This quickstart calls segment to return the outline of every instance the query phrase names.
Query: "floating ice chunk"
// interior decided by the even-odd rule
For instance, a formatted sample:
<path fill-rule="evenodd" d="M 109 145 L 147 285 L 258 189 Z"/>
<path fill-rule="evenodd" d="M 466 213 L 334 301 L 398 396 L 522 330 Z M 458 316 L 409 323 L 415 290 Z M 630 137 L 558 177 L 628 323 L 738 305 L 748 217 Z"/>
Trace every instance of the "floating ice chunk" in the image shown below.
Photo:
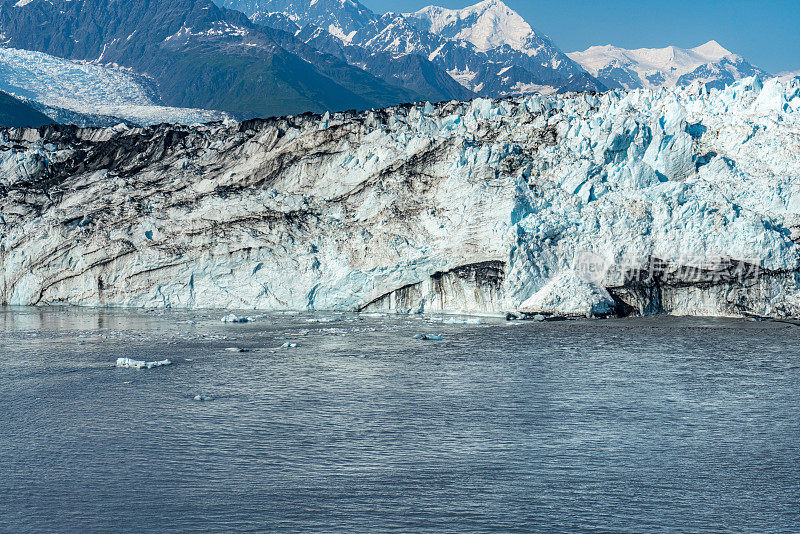
<path fill-rule="evenodd" d="M 443 339 L 443 335 L 439 334 L 415 334 L 414 339 L 422 340 L 437 341 L 441 340 Z"/>
<path fill-rule="evenodd" d="M 213 400 L 212 397 L 203 394 L 199 394 L 194 397 L 193 400 L 197 401 L 202 402 Z"/>
<path fill-rule="evenodd" d="M 317 318 L 311 318 L 307 319 L 308 324 L 309 323 L 325 323 L 340 322 L 342 318 L 334 317 L 321 317 Z"/>
<path fill-rule="evenodd" d="M 471 325 L 477 325 L 482 323 L 481 318 L 457 318 L 453 317 L 447 319 L 442 322 L 445 324 L 450 324 Z"/>
<path fill-rule="evenodd" d="M 582 278 L 572 271 L 566 271 L 551 280 L 541 289 L 520 306 L 519 311 L 528 314 L 553 314 L 574 316 L 597 315 L 606 315 L 612 312 L 615 304 L 612 298 L 605 289 Z"/>
<path fill-rule="evenodd" d="M 452 317 L 427 317 L 423 319 L 431 323 L 451 324 L 456 325 L 477 325 L 482 323 L 481 319 L 477 317 L 472 318 Z"/>
<path fill-rule="evenodd" d="M 536 315 L 535 315 L 533 319 L 538 322 L 542 322 L 546 320 L 546 318 L 544 315 L 538 314 Z"/>
<path fill-rule="evenodd" d="M 236 347 L 228 347 L 224 349 L 229 352 L 241 353 L 248 352 L 249 352 L 249 350 L 244 348 Z"/>
<path fill-rule="evenodd" d="M 172 362 L 168 359 L 160 361 L 155 361 L 149 362 L 131 359 L 132 358 L 118 358 L 116 362 L 116 367 L 122 368 L 149 369 L 162 366 L 171 365 Z"/>
<path fill-rule="evenodd" d="M 246 323 L 250 320 L 246 317 L 241 317 L 232 313 L 227 315 L 220 320 L 224 323 Z"/>
<path fill-rule="evenodd" d="M 281 348 L 295 348 L 297 347 L 297 343 L 295 343 L 287 342 L 282 345 Z"/>

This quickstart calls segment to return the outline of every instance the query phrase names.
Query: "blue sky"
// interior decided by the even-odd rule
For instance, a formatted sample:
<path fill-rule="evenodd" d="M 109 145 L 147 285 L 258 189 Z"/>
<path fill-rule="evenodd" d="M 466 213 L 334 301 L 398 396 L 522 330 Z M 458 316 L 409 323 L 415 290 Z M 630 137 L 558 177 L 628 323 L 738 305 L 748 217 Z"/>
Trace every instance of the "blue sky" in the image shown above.
<path fill-rule="evenodd" d="M 690 48 L 714 39 L 727 48 L 772 73 L 800 69 L 800 0 L 570 0 L 503 0 L 513 9 L 517 11 L 536 29 L 550 36 L 562 50 L 568 52 L 584 49 L 594 44 L 612 44 L 626 48 L 676 46 Z M 473 4 L 479 0 L 360 0 L 375 12 L 396 11 L 414 11 L 430 4 L 458 8 Z"/>

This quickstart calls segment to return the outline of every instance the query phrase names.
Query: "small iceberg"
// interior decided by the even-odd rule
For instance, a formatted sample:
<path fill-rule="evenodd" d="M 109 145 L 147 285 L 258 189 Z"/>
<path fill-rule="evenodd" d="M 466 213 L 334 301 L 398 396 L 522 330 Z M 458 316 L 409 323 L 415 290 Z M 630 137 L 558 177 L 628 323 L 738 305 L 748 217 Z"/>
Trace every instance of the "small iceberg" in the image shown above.
<path fill-rule="evenodd" d="M 453 325 L 478 325 L 482 324 L 481 318 L 453 317 L 428 317 L 424 319 L 431 323 L 437 323 Z"/>
<path fill-rule="evenodd" d="M 250 321 L 250 319 L 246 317 L 241 317 L 232 313 L 223 317 L 221 320 L 224 323 L 246 323 Z"/>
<path fill-rule="evenodd" d="M 149 362 L 131 359 L 132 358 L 118 358 L 116 362 L 116 367 L 122 368 L 149 369 L 162 366 L 171 365 L 172 362 L 168 359 L 160 361 L 155 361 Z"/>
<path fill-rule="evenodd" d="M 519 311 L 529 317 L 534 317 L 538 322 L 547 316 L 576 317 L 608 316 L 614 312 L 615 302 L 606 289 L 594 282 L 585 279 L 573 270 L 568 270 L 555 277 L 548 282 L 537 292 L 519 306 Z"/>
<path fill-rule="evenodd" d="M 224 350 L 228 352 L 241 353 L 249 352 L 249 349 L 242 348 L 238 347 L 228 347 Z"/>
<path fill-rule="evenodd" d="M 435 341 L 439 341 L 443 339 L 443 335 L 441 334 L 415 334 L 414 339 L 422 340 Z"/>
<path fill-rule="evenodd" d="M 457 318 L 453 317 L 453 318 L 444 319 L 443 323 L 446 324 L 471 325 L 480 325 L 483 321 L 479 318 Z"/>
<path fill-rule="evenodd" d="M 213 400 L 212 397 L 202 394 L 198 394 L 200 395 L 196 395 L 193 399 L 194 401 L 203 402 L 209 401 Z"/>
<path fill-rule="evenodd" d="M 286 342 L 280 347 L 285 349 L 289 348 L 295 348 L 297 347 L 297 343 Z"/>

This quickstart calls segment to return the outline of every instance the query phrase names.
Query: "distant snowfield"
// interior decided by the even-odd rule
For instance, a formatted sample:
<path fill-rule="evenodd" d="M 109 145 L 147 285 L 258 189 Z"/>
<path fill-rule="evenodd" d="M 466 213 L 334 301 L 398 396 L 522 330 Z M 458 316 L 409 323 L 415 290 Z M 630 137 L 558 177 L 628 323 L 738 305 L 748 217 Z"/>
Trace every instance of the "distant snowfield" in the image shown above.
<path fill-rule="evenodd" d="M 154 92 L 147 87 L 148 79 L 123 70 L 90 63 L 67 60 L 38 52 L 8 48 L 0 48 L 0 89 L 19 97 L 33 100 L 47 106 L 61 108 L 80 113 L 112 116 L 142 125 L 157 124 L 162 122 L 191 124 L 231 119 L 228 114 L 218 111 L 169 107 L 158 105 Z"/>
<path fill-rule="evenodd" d="M 711 81 L 718 78 L 724 69 L 728 71 L 733 79 L 739 79 L 754 74 L 748 70 L 752 67 L 739 56 L 721 46 L 718 42 L 712 40 L 698 47 L 687 49 L 670 46 L 663 48 L 624 49 L 611 45 L 593 46 L 584 51 L 568 53 L 569 57 L 578 63 L 591 74 L 602 79 L 608 76 L 614 77 L 614 72 L 626 71 L 630 77 L 619 84 L 624 88 L 631 89 L 640 87 L 647 88 L 682 86 L 681 78 L 696 72 L 699 81 Z M 706 72 L 699 71 L 705 66 L 714 66 Z M 743 65 L 747 72 L 740 72 Z"/>

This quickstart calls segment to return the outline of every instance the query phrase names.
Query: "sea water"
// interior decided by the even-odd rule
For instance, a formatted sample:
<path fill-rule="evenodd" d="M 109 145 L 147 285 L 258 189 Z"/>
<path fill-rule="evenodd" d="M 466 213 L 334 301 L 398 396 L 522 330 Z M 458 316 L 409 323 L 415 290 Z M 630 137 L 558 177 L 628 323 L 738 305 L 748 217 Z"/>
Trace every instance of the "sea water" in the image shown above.
<path fill-rule="evenodd" d="M 242 531 L 333 532 L 431 531 L 652 532 L 800 532 L 800 328 L 785 323 L 669 317 L 567 322 L 506 322 L 502 320 L 333 314 L 265 314 L 245 323 L 222 323 L 225 312 L 124 311 L 63 308 L 0 309 L 0 532 L 238 532 Z M 144 369 L 116 368 L 118 357 L 148 362 L 170 360 L 171 365 Z"/>

